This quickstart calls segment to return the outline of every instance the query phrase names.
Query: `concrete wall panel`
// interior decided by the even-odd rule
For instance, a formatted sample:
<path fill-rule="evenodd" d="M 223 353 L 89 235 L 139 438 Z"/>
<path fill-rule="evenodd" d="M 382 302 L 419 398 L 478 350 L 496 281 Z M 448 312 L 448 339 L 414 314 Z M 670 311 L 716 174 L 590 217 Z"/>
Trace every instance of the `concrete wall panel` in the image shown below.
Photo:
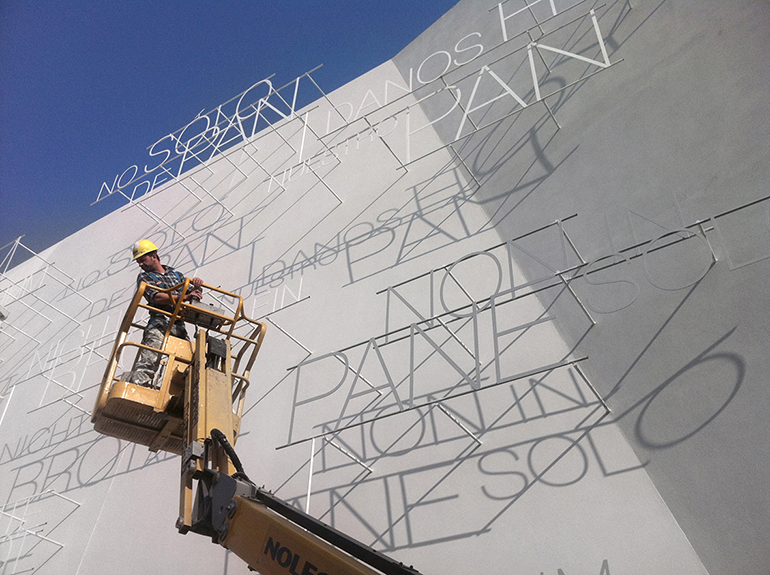
<path fill-rule="evenodd" d="M 768 223 L 767 6 L 764 2 L 617 1 L 598 6 L 573 1 L 533 4 L 462 1 L 395 58 L 312 104 L 248 137 L 40 254 L 4 272 L 1 304 L 10 314 L 0 325 L 0 418 L 1 573 L 248 572 L 241 560 L 195 534 L 176 534 L 178 458 L 99 435 L 90 426 L 90 412 L 117 325 L 133 293 L 137 272 L 128 248 L 142 236 L 157 242 L 164 262 L 242 295 L 249 314 L 270 324 L 249 393 L 237 451 L 251 477 L 291 503 L 424 573 L 766 573 L 770 562 L 766 432 L 770 400 L 766 388 L 769 227 Z"/>

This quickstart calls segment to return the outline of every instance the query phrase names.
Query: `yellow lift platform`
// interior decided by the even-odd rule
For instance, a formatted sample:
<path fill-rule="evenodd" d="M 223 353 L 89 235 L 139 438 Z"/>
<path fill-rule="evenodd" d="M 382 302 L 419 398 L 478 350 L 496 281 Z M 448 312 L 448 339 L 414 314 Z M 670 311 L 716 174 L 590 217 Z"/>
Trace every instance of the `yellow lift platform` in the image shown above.
<path fill-rule="evenodd" d="M 169 335 L 174 321 L 182 321 L 208 330 L 208 336 L 221 342 L 217 347 L 226 346 L 231 361 L 224 365 L 226 376 L 234 382 L 232 394 L 234 437 L 238 433 L 250 372 L 263 341 L 267 325 L 247 317 L 243 310 L 243 298 L 215 287 L 204 284 L 204 288 L 219 295 L 222 300 L 232 304 L 233 311 L 196 302 L 186 302 L 179 298 L 172 314 L 149 306 L 142 301 L 147 284 L 142 282 L 125 314 L 109 359 L 93 411 L 92 422 L 98 432 L 146 446 L 152 451 L 162 450 L 182 455 L 185 445 L 184 402 L 185 381 L 193 360 L 195 343 Z M 128 380 L 133 369 L 118 373 L 122 358 L 130 350 L 138 350 L 144 348 L 157 352 L 162 359 L 152 387 L 138 385 Z M 140 334 L 144 326 L 138 323 L 137 314 L 151 309 L 170 318 L 161 350 L 128 339 L 130 335 Z M 185 284 L 156 291 L 169 293 L 180 287 L 185 294 L 190 280 L 186 279 Z"/>
<path fill-rule="evenodd" d="M 177 298 L 169 322 L 182 321 L 197 326 L 193 342 L 173 337 L 167 328 L 161 349 L 151 348 L 134 341 L 143 327 L 135 318 L 141 309 L 160 311 L 141 302 L 147 285 L 142 283 L 132 301 L 120 326 L 96 401 L 92 419 L 96 431 L 131 442 L 181 455 L 179 516 L 176 525 L 180 533 L 198 533 L 227 548 L 264 575 L 420 575 L 417 571 L 334 529 L 255 485 L 246 475 L 233 447 L 238 437 L 250 373 L 265 335 L 266 324 L 248 318 L 243 311 L 243 299 L 234 294 L 203 284 L 209 293 L 216 292 L 223 306 L 227 302 L 229 311 Z M 147 387 L 130 382 L 130 375 L 117 375 L 122 357 L 143 348 L 155 351 L 162 358 L 153 383 Z M 189 283 L 188 279 L 183 284 L 161 291 L 186 293 Z"/>

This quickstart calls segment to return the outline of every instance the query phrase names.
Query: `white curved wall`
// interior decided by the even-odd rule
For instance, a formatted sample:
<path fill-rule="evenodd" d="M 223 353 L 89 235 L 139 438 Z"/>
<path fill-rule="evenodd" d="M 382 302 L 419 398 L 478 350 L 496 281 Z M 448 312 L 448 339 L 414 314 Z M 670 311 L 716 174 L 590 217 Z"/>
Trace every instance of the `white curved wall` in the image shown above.
<path fill-rule="evenodd" d="M 155 188 L 136 205 L 124 207 L 4 274 L 1 366 L 0 573 L 248 572 L 240 560 L 198 536 L 176 534 L 178 459 L 94 433 L 88 417 L 119 319 L 132 294 L 137 270 L 128 248 L 144 236 L 161 246 L 162 261 L 243 295 L 250 313 L 271 323 L 252 383 L 237 450 L 251 478 L 305 509 L 313 454 L 309 512 L 425 573 L 766 573 L 768 566 L 767 422 L 768 228 L 767 8 L 766 3 L 612 2 L 596 10 L 596 27 L 586 5 L 569 2 L 533 6 L 540 27 L 510 2 L 501 5 L 508 41 L 504 42 L 497 3 L 464 0 L 391 61 L 218 155 Z M 271 94 L 269 101 L 285 114 L 289 109 Z"/>

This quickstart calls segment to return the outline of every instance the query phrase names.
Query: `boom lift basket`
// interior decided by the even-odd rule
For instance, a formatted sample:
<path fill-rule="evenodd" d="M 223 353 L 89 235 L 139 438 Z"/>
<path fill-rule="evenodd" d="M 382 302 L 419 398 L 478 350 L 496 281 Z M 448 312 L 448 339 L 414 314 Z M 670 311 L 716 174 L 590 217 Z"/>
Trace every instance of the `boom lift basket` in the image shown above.
<path fill-rule="evenodd" d="M 176 524 L 180 533 L 194 532 L 209 537 L 247 562 L 250 568 L 266 575 L 306 575 L 332 573 L 339 575 L 420 575 L 418 571 L 384 555 L 259 488 L 248 478 L 232 446 L 238 437 L 250 371 L 263 341 L 266 325 L 243 315 L 243 298 L 210 286 L 202 286 L 220 293 L 220 303 L 231 309 L 222 300 L 231 299 L 235 311 L 229 313 L 215 307 L 172 297 L 175 304 L 172 312 L 167 313 L 141 303 L 148 284 L 141 283 L 122 321 L 97 398 L 92 419 L 97 432 L 181 455 L 179 515 Z M 116 376 L 122 352 L 129 348 L 147 349 L 163 358 L 152 384 L 148 386 L 138 385 L 124 375 Z M 130 340 L 142 326 L 134 318 L 141 307 L 168 315 L 169 323 L 160 348 L 151 348 Z M 197 326 L 193 342 L 171 336 L 172 327 L 177 320 Z M 161 291 L 186 293 L 190 279 L 183 284 Z"/>
<path fill-rule="evenodd" d="M 221 298 L 233 303 L 234 312 L 199 302 L 185 302 L 180 296 L 171 314 L 145 304 L 142 300 L 147 284 L 142 282 L 132 300 L 120 326 L 95 403 L 92 419 L 97 432 L 147 446 L 152 451 L 162 450 L 177 454 L 183 453 L 185 437 L 184 405 L 185 376 L 193 359 L 195 343 L 170 335 L 172 325 L 177 321 L 183 321 L 207 330 L 209 341 L 213 341 L 215 348 L 229 349 L 230 367 L 232 377 L 233 437 L 237 438 L 251 369 L 263 341 L 266 325 L 247 317 L 243 310 L 243 298 L 215 287 L 203 284 L 208 291 L 220 294 Z M 130 348 L 152 350 L 160 355 L 160 366 L 151 386 L 139 385 L 130 381 L 131 370 L 121 374 L 117 374 L 122 354 Z M 137 322 L 136 316 L 140 309 L 152 310 L 170 318 L 161 348 L 152 348 L 128 339 L 145 327 Z M 190 279 L 183 283 L 168 289 L 152 288 L 169 293 L 181 287 L 186 294 Z"/>

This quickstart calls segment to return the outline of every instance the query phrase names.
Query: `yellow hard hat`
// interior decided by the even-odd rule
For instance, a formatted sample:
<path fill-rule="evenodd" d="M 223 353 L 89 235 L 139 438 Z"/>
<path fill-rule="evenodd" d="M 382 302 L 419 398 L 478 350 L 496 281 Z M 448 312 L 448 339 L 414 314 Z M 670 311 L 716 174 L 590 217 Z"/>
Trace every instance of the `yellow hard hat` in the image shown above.
<path fill-rule="evenodd" d="M 132 248 L 133 252 L 133 260 L 135 261 L 144 255 L 157 250 L 157 246 L 149 240 L 143 239 L 135 243 Z"/>

